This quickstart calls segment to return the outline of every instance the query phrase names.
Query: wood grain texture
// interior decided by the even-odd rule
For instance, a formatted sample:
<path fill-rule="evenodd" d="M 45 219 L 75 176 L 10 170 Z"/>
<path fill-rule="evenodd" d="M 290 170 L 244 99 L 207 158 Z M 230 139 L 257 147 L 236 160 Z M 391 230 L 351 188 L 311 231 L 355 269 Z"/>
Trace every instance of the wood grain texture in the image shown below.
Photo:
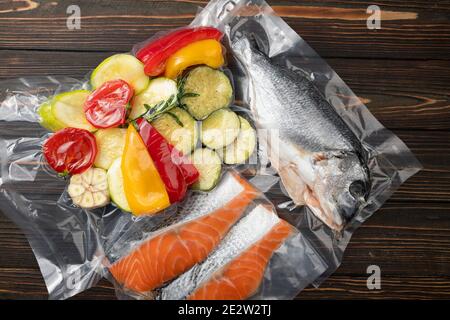
<path fill-rule="evenodd" d="M 310 287 L 302 292 L 298 299 L 450 299 L 450 294 L 450 41 L 450 3 L 446 1 L 413 0 L 376 0 L 382 11 L 382 30 L 368 30 L 366 26 L 366 8 L 374 2 L 370 0 L 340 1 L 323 0 L 319 1 L 269 1 L 274 9 L 322 55 L 382 123 L 403 139 L 424 165 L 424 169 L 401 187 L 384 206 L 355 233 L 345 254 L 341 267 L 317 289 Z M 205 0 L 174 0 L 166 1 L 136 0 L 58 1 L 19 0 L 0 2 L 0 81 L 16 77 L 48 74 L 72 76 L 80 79 L 103 59 L 116 52 L 128 51 L 132 45 L 159 31 L 181 26 L 190 22 L 198 7 L 207 4 Z M 2 214 L 0 214 L 0 298 L 47 299 L 47 292 L 34 256 L 22 232 Z M 79 295 L 74 299 L 115 299 L 113 286 L 103 279 L 97 286 Z M 382 272 L 382 290 L 371 291 L 366 288 L 366 267 L 373 264 L 379 265 Z M 79 5 L 82 11 L 82 29 L 70 31 L 66 28 L 66 8 L 73 3 Z M 23 190 L 30 197 L 38 197 L 36 189 L 23 183 Z M 60 190 L 56 184 L 40 194 L 58 195 Z M 278 189 L 273 199 L 276 204 L 283 200 Z M 25 135 L 29 128 L 23 128 Z"/>
<path fill-rule="evenodd" d="M 0 48 L 15 49 L 35 49 L 107 51 L 128 51 L 133 44 L 142 41 L 155 32 L 185 25 L 191 21 L 200 6 L 204 6 L 208 1 L 171 0 L 167 1 L 136 0 L 130 1 L 93 1 L 85 0 L 63 1 L 33 1 L 9 1 L 0 3 Z M 366 57 L 414 59 L 448 59 L 450 51 L 450 24 L 448 18 L 450 14 L 450 5 L 447 1 L 437 2 L 432 6 L 427 0 L 416 1 L 412 4 L 405 1 L 376 1 L 382 12 L 382 24 L 380 30 L 368 30 L 366 23 L 367 16 L 366 9 L 374 1 L 279 1 L 273 0 L 269 2 L 277 13 L 281 16 L 324 57 Z M 81 30 L 68 30 L 66 24 L 68 5 L 77 4 L 81 9 Z"/>
<path fill-rule="evenodd" d="M 429 204 L 425 203 L 411 205 L 394 203 L 390 201 L 355 233 L 346 252 L 342 265 L 319 289 L 310 288 L 301 294 L 299 298 L 418 298 L 448 298 L 450 254 L 449 248 L 450 242 L 450 204 Z M 2 258 L 0 262 L 0 296 L 6 298 L 19 296 L 23 298 L 46 298 L 46 290 L 35 259 L 23 235 L 5 218 L 0 215 L 1 245 Z M 369 291 L 366 286 L 366 270 L 369 265 L 379 265 L 382 272 L 382 291 Z M 75 298 L 113 298 L 112 285 L 102 280 L 100 285 Z M 431 291 L 423 290 L 426 281 Z M 410 283 L 403 283 L 407 278 Z"/>
<path fill-rule="evenodd" d="M 448 249 L 450 242 L 450 204 L 441 204 L 419 203 L 409 204 L 390 201 L 357 230 L 346 252 L 342 266 L 335 274 L 346 275 L 363 274 L 369 264 L 378 264 L 383 269 L 383 273 L 389 276 L 410 274 L 411 263 L 426 276 L 436 275 L 443 276 L 448 275 L 450 262 L 450 253 Z M 2 256 L 0 260 L 0 268 L 9 269 L 26 268 L 32 266 L 37 266 L 36 261 L 22 232 L 9 220 L 1 214 L 0 219 L 0 240 Z"/>
<path fill-rule="evenodd" d="M 381 290 L 368 290 L 366 284 L 367 278 L 359 276 L 347 276 L 333 275 L 318 288 L 308 287 L 296 298 L 300 300 L 319 299 L 422 299 L 426 300 L 435 299 L 449 299 L 450 295 L 450 281 L 447 277 L 405 276 L 397 276 L 381 279 Z M 0 290 L 4 299 L 43 299 L 47 299 L 47 295 L 45 287 L 42 282 L 42 278 L 38 270 L 30 269 L 20 269 L 18 270 L 1 270 L 3 275 L 10 276 L 5 279 L 0 278 L 0 285 L 7 286 L 14 280 L 20 280 L 21 284 L 13 288 L 4 290 Z M 94 287 L 72 298 L 73 299 L 115 299 L 114 287 L 107 280 L 102 280 Z"/>
<path fill-rule="evenodd" d="M 352 89 L 355 93 L 368 107 L 373 114 L 387 127 L 391 129 L 450 130 L 450 92 L 448 84 L 450 80 L 450 62 L 443 60 L 408 60 L 356 59 L 328 58 L 327 61 L 330 65 Z M 64 75 L 82 79 L 105 58 L 115 53 L 113 52 L 66 52 L 5 50 L 0 53 L 0 80 L 5 80 L 10 78 L 46 75 Z"/>

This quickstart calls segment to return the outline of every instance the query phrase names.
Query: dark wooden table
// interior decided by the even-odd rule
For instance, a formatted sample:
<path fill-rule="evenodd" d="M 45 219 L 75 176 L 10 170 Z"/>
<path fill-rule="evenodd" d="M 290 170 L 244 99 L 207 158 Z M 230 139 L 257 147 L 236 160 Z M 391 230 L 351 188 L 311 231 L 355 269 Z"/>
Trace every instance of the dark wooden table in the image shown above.
<path fill-rule="evenodd" d="M 275 10 L 306 40 L 318 51 L 366 104 L 378 119 L 402 138 L 422 162 L 424 169 L 401 187 L 385 205 L 356 232 L 349 246 L 341 267 L 319 289 L 309 288 L 302 292 L 298 299 L 332 298 L 371 299 L 401 298 L 450 299 L 450 1 L 409 0 L 376 0 L 382 11 L 381 30 L 370 30 L 366 27 L 367 7 L 376 1 L 355 0 L 351 1 L 269 1 Z M 92 1 L 88 0 L 52 1 L 17 0 L 13 1 L 0 1 L 0 79 L 49 74 L 81 78 L 104 58 L 116 52 L 128 51 L 134 43 L 141 41 L 155 32 L 189 24 L 199 6 L 205 5 L 207 1 L 194 0 L 146 1 Z M 34 256 L 26 240 L 18 228 L 0 213 L 0 298 L 47 298 L 47 293 Z M 115 298 L 113 288 L 108 282 L 102 281 L 94 288 L 75 298 L 96 299 Z M 81 29 L 69 31 L 66 26 L 67 8 L 71 3 L 81 7 Z M 366 270 L 369 265 L 378 265 L 381 269 L 381 290 L 368 290 L 366 285 L 367 275 Z"/>

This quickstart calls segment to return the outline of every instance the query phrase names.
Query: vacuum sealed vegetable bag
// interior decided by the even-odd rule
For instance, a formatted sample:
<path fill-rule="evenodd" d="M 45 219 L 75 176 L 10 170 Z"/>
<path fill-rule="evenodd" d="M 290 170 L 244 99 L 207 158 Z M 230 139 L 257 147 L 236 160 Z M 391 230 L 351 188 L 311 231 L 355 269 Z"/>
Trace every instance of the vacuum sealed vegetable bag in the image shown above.
<path fill-rule="evenodd" d="M 80 81 L 67 77 L 32 77 L 0 82 L 0 209 L 24 231 L 33 250 L 52 299 L 64 299 L 90 288 L 104 276 L 114 283 L 118 298 L 155 299 L 292 299 L 309 284 L 318 285 L 337 269 L 354 230 L 379 208 L 400 185 L 420 169 L 420 164 L 400 139 L 382 126 L 332 69 L 262 0 L 212 0 L 196 17 L 190 26 L 157 35 L 134 47 L 131 54 L 117 54 L 105 60 L 90 74 L 90 81 Z"/>

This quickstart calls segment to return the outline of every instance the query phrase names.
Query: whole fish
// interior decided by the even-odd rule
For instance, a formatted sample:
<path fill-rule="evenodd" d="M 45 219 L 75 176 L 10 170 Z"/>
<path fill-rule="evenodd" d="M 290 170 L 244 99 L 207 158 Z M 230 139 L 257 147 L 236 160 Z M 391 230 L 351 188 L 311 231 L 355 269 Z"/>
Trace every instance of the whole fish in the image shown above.
<path fill-rule="evenodd" d="M 333 107 L 306 76 L 274 64 L 264 53 L 260 52 L 248 38 L 242 37 L 232 41 L 232 48 L 235 56 L 241 64 L 248 76 L 250 107 L 258 129 L 276 130 L 277 134 L 272 133 L 270 138 L 260 136 L 260 142 L 266 147 L 270 161 L 277 171 L 288 194 L 297 205 L 307 205 L 317 217 L 332 229 L 340 231 L 365 203 L 370 191 L 370 182 L 369 171 L 366 163 L 367 155 L 361 143 Z"/>

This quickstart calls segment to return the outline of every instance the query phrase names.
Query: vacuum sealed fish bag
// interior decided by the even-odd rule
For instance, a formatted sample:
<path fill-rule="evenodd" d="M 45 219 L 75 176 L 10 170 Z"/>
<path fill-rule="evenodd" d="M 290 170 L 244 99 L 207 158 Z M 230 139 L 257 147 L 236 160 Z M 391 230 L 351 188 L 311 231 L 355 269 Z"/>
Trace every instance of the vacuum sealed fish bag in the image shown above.
<path fill-rule="evenodd" d="M 397 187 L 420 169 L 420 165 L 402 141 L 379 123 L 332 69 L 262 0 L 211 0 L 189 26 L 159 34 L 133 48 L 132 53 L 112 55 L 98 65 L 84 82 L 66 77 L 31 77 L 0 82 L 0 209 L 24 231 L 35 254 L 51 299 L 65 299 L 91 287 L 104 276 L 114 284 L 118 298 L 155 299 L 292 299 L 309 284 L 318 284 L 337 269 L 354 230 L 381 206 Z"/>
<path fill-rule="evenodd" d="M 186 299 L 190 300 L 237 299 L 259 298 L 263 299 L 291 299 L 302 289 L 322 274 L 328 268 L 320 256 L 305 237 L 292 225 L 278 217 L 274 208 L 261 192 L 235 171 L 226 171 L 217 187 L 209 193 L 195 193 L 179 205 L 176 211 L 169 214 L 156 225 L 151 217 L 144 217 L 130 226 L 106 253 L 110 261 L 109 278 L 116 283 L 119 297 L 149 298 L 167 300 Z"/>
<path fill-rule="evenodd" d="M 258 133 L 258 140 L 265 151 L 267 160 L 281 180 L 281 188 L 290 200 L 280 205 L 279 209 L 289 208 L 288 218 L 296 221 L 295 225 L 319 248 L 330 267 L 321 279 L 332 273 L 338 266 L 353 231 L 366 219 L 377 210 L 404 181 L 420 170 L 421 165 L 401 140 L 380 124 L 351 90 L 317 53 L 275 13 L 265 1 L 257 0 L 212 0 L 193 22 L 193 26 L 207 25 L 218 27 L 226 33 L 227 47 L 229 51 L 229 67 L 235 76 L 236 99 L 251 111 Z"/>

